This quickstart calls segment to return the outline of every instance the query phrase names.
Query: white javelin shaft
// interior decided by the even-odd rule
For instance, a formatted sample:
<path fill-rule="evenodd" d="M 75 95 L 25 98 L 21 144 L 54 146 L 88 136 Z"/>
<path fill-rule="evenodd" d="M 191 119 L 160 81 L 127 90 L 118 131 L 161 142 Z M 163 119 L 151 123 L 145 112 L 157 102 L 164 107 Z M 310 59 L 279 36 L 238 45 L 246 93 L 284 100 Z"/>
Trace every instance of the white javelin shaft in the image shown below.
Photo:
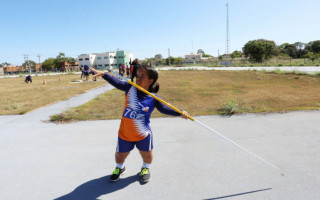
<path fill-rule="evenodd" d="M 193 117 L 192 120 L 193 121 L 197 122 L 200 125 L 204 127 L 210 131 L 216 134 L 226 140 L 233 144 L 244 151 L 250 154 L 256 158 L 262 161 L 275 169 L 279 170 L 279 168 L 275 166 L 258 156 L 248 150 L 244 148 L 238 144 L 234 142 L 228 138 L 217 132 L 212 129 L 199 121 L 194 119 Z M 112 73 L 122 78 L 127 81 L 130 80 L 122 76 L 110 69 L 109 69 Z"/>
<path fill-rule="evenodd" d="M 193 120 L 196 122 L 200 125 L 204 127 L 210 131 L 218 135 L 231 143 L 235 145 L 246 152 L 252 155 L 256 158 L 262 161 L 272 167 L 278 170 L 279 170 L 279 168 L 273 165 L 260 157 L 249 151 L 244 148 L 231 140 L 219 133 L 215 131 L 209 127 L 202 123 L 197 120 Z"/>

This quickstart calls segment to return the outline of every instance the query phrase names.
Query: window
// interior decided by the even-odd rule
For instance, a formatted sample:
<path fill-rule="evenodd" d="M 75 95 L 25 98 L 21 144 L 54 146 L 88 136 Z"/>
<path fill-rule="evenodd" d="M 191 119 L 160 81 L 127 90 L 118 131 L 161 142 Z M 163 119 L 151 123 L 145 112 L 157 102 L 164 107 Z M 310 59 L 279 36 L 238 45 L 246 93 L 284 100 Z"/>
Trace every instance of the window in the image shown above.
<path fill-rule="evenodd" d="M 114 56 L 114 58 L 117 58 L 117 56 Z"/>
<path fill-rule="evenodd" d="M 101 60 L 101 57 L 97 57 L 97 60 Z"/>
<path fill-rule="evenodd" d="M 111 58 L 113 58 L 112 54 L 110 57 Z"/>
<path fill-rule="evenodd" d="M 98 66 L 101 67 L 103 65 L 99 64 Z"/>
<path fill-rule="evenodd" d="M 108 56 L 105 56 L 104 59 L 108 59 Z"/>
<path fill-rule="evenodd" d="M 82 57 L 81 59 L 80 57 L 79 61 L 83 61 Z"/>
<path fill-rule="evenodd" d="M 89 58 L 85 58 L 85 60 L 89 60 Z"/>
<path fill-rule="evenodd" d="M 109 66 L 109 64 L 104 65 L 107 66 Z"/>

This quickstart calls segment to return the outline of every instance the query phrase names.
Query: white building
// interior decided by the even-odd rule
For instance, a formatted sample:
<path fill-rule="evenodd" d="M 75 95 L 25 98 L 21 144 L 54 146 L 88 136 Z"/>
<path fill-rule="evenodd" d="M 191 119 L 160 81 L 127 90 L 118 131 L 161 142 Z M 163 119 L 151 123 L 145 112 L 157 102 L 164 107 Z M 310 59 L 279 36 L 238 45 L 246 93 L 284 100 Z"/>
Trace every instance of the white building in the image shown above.
<path fill-rule="evenodd" d="M 133 62 L 134 58 L 133 54 L 132 54 L 127 51 L 116 51 L 114 52 L 97 53 L 89 54 L 82 54 L 78 56 L 79 66 L 80 67 L 84 66 L 85 65 L 94 67 L 98 69 L 105 69 L 106 67 L 117 68 L 118 68 L 120 64 L 122 64 L 129 65 L 130 57 Z"/>
<path fill-rule="evenodd" d="M 200 62 L 200 61 L 202 58 L 202 53 L 196 54 L 190 53 L 192 54 L 186 54 L 184 59 L 183 62 L 184 63 L 194 63 L 192 64 L 196 63 Z"/>

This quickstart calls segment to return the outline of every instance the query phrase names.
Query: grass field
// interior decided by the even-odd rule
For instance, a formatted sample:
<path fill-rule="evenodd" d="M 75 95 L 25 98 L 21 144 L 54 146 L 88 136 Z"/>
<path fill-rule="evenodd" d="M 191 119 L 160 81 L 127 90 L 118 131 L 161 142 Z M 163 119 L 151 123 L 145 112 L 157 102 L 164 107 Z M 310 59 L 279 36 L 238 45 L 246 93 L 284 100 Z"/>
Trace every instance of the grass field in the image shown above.
<path fill-rule="evenodd" d="M 73 96 L 84 92 L 88 90 L 107 83 L 101 80 L 94 82 L 90 81 L 86 81 L 79 83 L 71 83 L 69 82 L 80 80 L 80 74 L 68 74 L 66 75 L 61 75 L 61 81 L 59 81 L 59 76 L 33 76 L 33 83 L 26 84 L 24 81 L 25 77 L 11 78 L 0 78 L 0 89 L 1 93 L 0 104 L 0 115 L 23 114 L 37 108 L 62 100 L 67 99 Z M 45 78 L 47 82 L 47 86 L 43 85 L 43 81 Z"/>
<path fill-rule="evenodd" d="M 274 112 L 282 112 L 294 110 L 299 110 L 320 109 L 320 76 L 289 74 L 271 73 L 252 71 L 160 71 L 159 77 L 160 89 L 159 94 L 164 100 L 178 108 L 188 111 L 192 116 L 241 113 Z M 112 119 L 120 119 L 123 110 L 124 100 L 124 92 L 114 89 L 81 106 L 69 110 L 61 114 L 52 116 L 52 121 L 62 121 Z M 155 110 L 151 117 L 164 117 L 164 115 Z"/>

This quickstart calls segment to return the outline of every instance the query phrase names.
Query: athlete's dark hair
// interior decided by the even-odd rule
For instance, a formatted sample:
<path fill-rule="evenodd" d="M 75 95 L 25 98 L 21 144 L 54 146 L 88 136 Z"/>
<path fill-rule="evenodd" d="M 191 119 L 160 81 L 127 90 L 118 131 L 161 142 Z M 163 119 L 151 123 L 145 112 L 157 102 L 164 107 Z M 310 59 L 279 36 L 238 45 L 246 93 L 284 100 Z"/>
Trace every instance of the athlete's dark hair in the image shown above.
<path fill-rule="evenodd" d="M 159 83 L 157 83 L 158 75 L 158 73 L 156 69 L 149 65 L 142 65 L 138 64 L 138 69 L 140 68 L 144 68 L 146 70 L 148 77 L 148 78 L 153 80 L 153 82 L 150 86 L 148 90 L 149 92 L 153 93 L 157 93 L 159 91 L 160 87 Z"/>

